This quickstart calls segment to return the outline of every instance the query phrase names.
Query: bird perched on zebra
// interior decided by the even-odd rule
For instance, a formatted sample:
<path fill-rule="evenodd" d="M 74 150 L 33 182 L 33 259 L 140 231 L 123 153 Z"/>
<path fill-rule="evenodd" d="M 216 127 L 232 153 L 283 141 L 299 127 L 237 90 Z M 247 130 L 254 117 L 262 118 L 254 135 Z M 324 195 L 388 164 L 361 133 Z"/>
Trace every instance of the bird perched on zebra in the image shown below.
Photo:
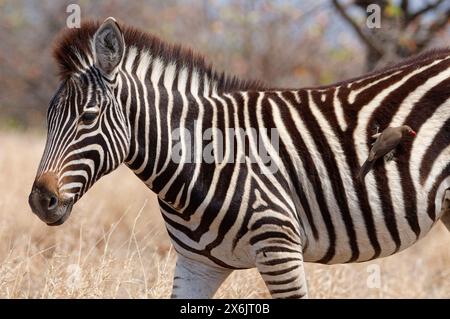
<path fill-rule="evenodd" d="M 404 125 L 399 127 L 389 127 L 384 130 L 380 133 L 375 133 L 372 137 L 376 139 L 370 151 L 367 159 L 362 166 L 357 177 L 362 184 L 366 175 L 370 170 L 378 159 L 390 154 L 392 155 L 394 151 L 400 143 L 408 137 L 412 137 L 416 136 L 416 132 L 412 128 L 407 125 Z"/>

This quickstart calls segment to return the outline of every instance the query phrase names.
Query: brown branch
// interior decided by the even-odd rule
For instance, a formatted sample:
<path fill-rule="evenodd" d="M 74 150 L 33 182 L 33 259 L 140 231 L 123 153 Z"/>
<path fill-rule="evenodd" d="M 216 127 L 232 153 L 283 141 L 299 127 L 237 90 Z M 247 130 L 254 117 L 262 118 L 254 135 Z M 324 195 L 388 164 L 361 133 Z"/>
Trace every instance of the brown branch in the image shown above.
<path fill-rule="evenodd" d="M 402 0 L 401 3 L 400 7 L 405 14 L 409 13 L 409 0 Z"/>
<path fill-rule="evenodd" d="M 338 0 L 333 0 L 332 2 L 335 8 L 342 17 L 343 19 L 347 21 L 357 34 L 360 38 L 370 49 L 371 50 L 375 52 L 380 56 L 384 54 L 383 52 L 366 33 L 363 32 L 363 31 L 354 20 L 347 12 L 345 9 Z"/>
<path fill-rule="evenodd" d="M 437 0 L 433 3 L 430 3 L 417 11 L 416 12 L 409 15 L 408 16 L 408 20 L 407 18 L 406 24 L 408 24 L 413 21 L 418 17 L 428 12 L 435 9 L 443 3 L 443 0 Z"/>
<path fill-rule="evenodd" d="M 443 17 L 433 22 L 428 29 L 428 33 L 427 34 L 422 41 L 418 41 L 416 45 L 420 48 L 426 47 L 433 38 L 436 33 L 437 33 L 447 26 L 450 22 L 450 9 L 449 9 L 441 16 Z"/>
<path fill-rule="evenodd" d="M 410 19 L 409 4 L 409 0 L 402 0 L 400 6 L 401 9 L 403 14 L 403 18 L 402 25 L 405 27 L 409 23 Z"/>

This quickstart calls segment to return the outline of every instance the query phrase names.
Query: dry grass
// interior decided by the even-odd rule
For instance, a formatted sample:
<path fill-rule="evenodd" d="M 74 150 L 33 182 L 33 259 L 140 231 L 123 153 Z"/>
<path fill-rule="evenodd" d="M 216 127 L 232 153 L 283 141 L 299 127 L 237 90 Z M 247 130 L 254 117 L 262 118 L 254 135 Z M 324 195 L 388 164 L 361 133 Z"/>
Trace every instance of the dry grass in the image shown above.
<path fill-rule="evenodd" d="M 75 207 L 71 218 L 62 226 L 54 228 L 48 227 L 32 214 L 27 203 L 27 198 L 43 147 L 43 137 L 30 134 L 22 135 L 7 133 L 0 133 L 0 298 L 166 298 L 170 296 L 172 274 L 174 270 L 175 256 L 164 227 L 154 196 L 126 167 L 122 167 L 96 184 Z M 365 264 L 330 266 L 307 264 L 307 274 L 311 298 L 368 298 L 429 297 L 450 298 L 450 235 L 440 223 L 426 238 L 413 247 L 395 256 Z M 259 298 L 269 297 L 264 284 L 255 270 L 236 271 L 220 289 L 216 296 L 220 298 Z M 379 264 L 381 272 L 381 287 L 369 289 L 366 284 L 368 274 L 367 265 Z"/>

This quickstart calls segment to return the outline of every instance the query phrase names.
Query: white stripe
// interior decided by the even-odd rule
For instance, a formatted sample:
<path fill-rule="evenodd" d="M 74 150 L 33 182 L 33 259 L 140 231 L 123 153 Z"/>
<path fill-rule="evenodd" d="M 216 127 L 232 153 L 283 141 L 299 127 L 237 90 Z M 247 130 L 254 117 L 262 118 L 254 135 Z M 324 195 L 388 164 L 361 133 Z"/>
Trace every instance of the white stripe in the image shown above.
<path fill-rule="evenodd" d="M 333 103 L 336 116 L 338 123 L 342 131 L 345 131 L 347 128 L 347 122 L 346 122 L 343 108 L 339 98 L 338 97 L 338 92 L 340 87 L 336 87 L 334 91 Z"/>

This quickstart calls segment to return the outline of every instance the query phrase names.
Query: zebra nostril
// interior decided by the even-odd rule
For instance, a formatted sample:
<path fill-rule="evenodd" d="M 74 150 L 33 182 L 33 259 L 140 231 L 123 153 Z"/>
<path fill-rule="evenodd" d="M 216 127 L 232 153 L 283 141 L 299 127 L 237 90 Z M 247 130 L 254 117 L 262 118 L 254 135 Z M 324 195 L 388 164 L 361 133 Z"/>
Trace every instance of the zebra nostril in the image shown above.
<path fill-rule="evenodd" d="M 50 197 L 48 203 L 48 210 L 52 210 L 56 208 L 58 204 L 58 200 L 56 196 L 54 195 L 50 195 Z"/>

